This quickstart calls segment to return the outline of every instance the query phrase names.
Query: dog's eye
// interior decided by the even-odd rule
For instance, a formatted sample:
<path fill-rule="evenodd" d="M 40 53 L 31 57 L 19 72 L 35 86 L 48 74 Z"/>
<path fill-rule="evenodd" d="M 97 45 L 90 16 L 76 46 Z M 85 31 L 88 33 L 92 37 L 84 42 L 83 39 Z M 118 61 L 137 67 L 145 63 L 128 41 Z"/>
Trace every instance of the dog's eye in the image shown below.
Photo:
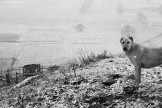
<path fill-rule="evenodd" d="M 124 42 L 121 43 L 124 44 Z"/>
<path fill-rule="evenodd" d="M 130 42 L 127 42 L 128 45 Z"/>

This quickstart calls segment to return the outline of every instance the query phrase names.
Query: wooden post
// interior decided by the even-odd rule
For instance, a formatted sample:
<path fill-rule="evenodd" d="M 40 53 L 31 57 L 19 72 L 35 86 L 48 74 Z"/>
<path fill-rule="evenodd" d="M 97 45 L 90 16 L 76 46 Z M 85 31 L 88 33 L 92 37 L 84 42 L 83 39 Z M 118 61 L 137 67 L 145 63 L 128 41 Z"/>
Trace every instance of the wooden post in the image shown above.
<path fill-rule="evenodd" d="M 0 80 L 4 80 L 3 79 L 2 69 L 1 71 Z"/>
<path fill-rule="evenodd" d="M 18 73 L 16 71 L 16 77 L 15 82 L 17 85 L 18 81 Z"/>
<path fill-rule="evenodd" d="M 43 74 L 43 66 L 44 65 L 40 66 L 40 73 Z"/>
<path fill-rule="evenodd" d="M 19 66 L 18 70 L 19 76 L 21 79 L 21 81 L 24 77 L 23 72 L 22 70 L 22 75 L 20 71 L 21 71 L 21 67 Z"/>
<path fill-rule="evenodd" d="M 8 69 L 6 75 L 6 81 L 9 85 L 11 81 L 10 81 L 9 68 Z"/>
<path fill-rule="evenodd" d="M 19 65 L 19 76 L 22 77 L 21 74 L 20 69 L 21 67 Z"/>
<path fill-rule="evenodd" d="M 20 69 L 21 67 L 19 65 L 19 75 L 20 73 Z"/>

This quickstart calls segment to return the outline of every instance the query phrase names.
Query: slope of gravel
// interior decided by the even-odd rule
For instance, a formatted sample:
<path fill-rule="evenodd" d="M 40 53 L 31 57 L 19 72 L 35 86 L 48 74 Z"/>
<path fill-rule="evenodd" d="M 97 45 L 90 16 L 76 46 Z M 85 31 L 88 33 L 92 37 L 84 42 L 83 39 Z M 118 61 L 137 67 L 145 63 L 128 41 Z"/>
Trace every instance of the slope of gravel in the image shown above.
<path fill-rule="evenodd" d="M 101 61 L 91 64 L 81 69 L 76 70 L 77 77 L 74 76 L 73 72 L 71 72 L 72 77 L 68 78 L 61 74 L 59 70 L 54 72 L 51 74 L 47 74 L 43 77 L 35 80 L 29 84 L 20 88 L 12 89 L 13 88 L 7 89 L 1 89 L 0 96 L 0 107 L 3 108 L 161 108 L 162 106 L 162 78 L 161 80 L 162 74 L 161 75 L 162 67 L 158 67 L 150 69 L 146 69 L 142 70 L 142 82 L 139 88 L 135 88 L 133 85 L 134 78 L 133 74 L 135 70 L 127 58 L 120 58 L 116 57 L 116 58 L 105 59 Z"/>

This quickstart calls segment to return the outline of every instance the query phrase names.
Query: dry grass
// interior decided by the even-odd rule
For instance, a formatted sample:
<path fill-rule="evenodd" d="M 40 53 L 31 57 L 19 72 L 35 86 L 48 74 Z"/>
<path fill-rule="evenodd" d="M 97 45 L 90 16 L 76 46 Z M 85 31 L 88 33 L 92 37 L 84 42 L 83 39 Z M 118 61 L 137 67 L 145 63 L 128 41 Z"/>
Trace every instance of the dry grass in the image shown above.
<path fill-rule="evenodd" d="M 107 51 L 105 50 L 104 49 L 103 53 L 95 55 L 95 53 L 93 52 L 89 53 L 91 54 L 85 53 L 84 54 L 83 50 L 80 50 L 79 53 L 79 58 L 78 56 L 80 63 L 80 65 L 83 67 L 95 62 L 99 61 L 104 59 L 111 58 L 113 57 L 111 53 L 107 54 Z"/>
<path fill-rule="evenodd" d="M 69 61 L 59 68 L 60 69 L 60 73 L 63 75 L 65 76 L 63 77 L 70 78 L 75 78 L 79 75 L 76 74 L 76 70 L 79 68 L 82 68 L 87 66 L 92 63 L 97 62 L 101 60 L 109 58 L 113 58 L 112 54 L 111 53 L 107 54 L 107 51 L 104 50 L 101 54 L 94 55 L 96 54 L 92 52 L 89 54 L 86 52 L 85 54 L 82 49 L 81 51 L 80 49 L 79 54 L 78 60 L 76 59 L 69 60 Z"/>

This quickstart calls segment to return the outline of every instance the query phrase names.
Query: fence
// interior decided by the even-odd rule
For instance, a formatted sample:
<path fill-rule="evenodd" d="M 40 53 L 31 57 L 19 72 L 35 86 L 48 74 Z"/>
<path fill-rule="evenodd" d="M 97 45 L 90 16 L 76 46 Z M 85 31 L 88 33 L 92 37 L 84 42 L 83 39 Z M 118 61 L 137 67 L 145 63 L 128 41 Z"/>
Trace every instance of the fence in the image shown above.
<path fill-rule="evenodd" d="M 1 69 L 0 74 L 0 88 L 8 85 L 16 84 L 20 82 L 26 78 L 27 78 L 26 75 L 28 74 L 30 76 L 39 75 L 37 74 L 42 74 L 44 71 L 45 69 L 46 71 L 47 67 L 43 66 L 40 67 L 40 71 L 29 73 L 24 73 L 23 68 L 24 67 L 19 66 L 19 67 L 12 69 L 8 68 L 8 70 L 2 71 Z"/>

